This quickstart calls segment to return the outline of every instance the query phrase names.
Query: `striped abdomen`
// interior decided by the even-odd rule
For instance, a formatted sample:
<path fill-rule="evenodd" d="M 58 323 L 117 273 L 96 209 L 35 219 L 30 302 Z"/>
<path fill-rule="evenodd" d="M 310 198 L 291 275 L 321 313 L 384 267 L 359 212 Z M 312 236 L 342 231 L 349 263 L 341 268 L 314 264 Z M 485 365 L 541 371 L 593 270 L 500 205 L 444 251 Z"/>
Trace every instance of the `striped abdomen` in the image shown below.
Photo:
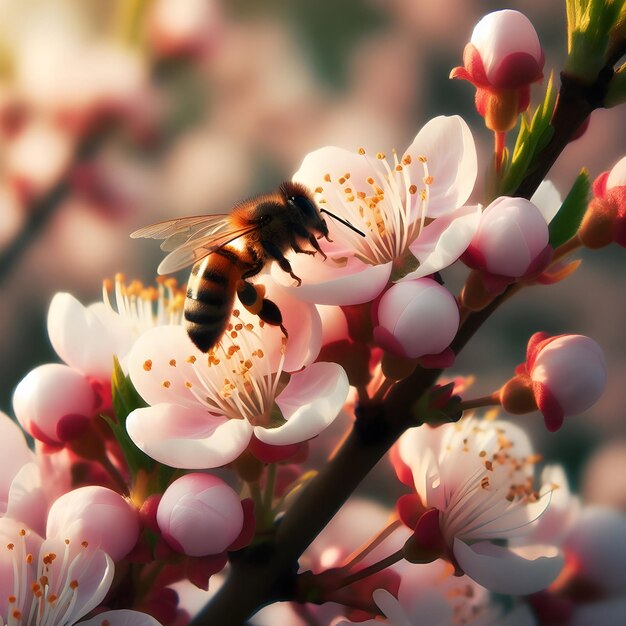
<path fill-rule="evenodd" d="M 221 249 L 216 251 L 194 265 L 188 283 L 187 295 L 184 306 L 184 314 L 188 335 L 195 345 L 203 352 L 207 352 L 218 342 L 225 330 L 230 318 L 235 296 L 237 283 L 240 277 L 240 271 L 237 264 L 237 256 L 227 250 Z"/>

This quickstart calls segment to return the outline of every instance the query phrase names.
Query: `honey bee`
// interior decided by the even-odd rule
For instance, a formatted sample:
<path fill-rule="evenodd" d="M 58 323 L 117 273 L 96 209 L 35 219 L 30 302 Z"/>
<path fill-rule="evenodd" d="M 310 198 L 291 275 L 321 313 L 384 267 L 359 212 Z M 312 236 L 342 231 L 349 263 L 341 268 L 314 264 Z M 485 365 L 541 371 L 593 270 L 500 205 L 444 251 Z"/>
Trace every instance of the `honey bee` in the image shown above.
<path fill-rule="evenodd" d="M 221 338 L 229 322 L 236 295 L 243 306 L 266 323 L 280 327 L 286 337 L 287 332 L 282 323 L 282 315 L 276 304 L 265 297 L 265 288 L 261 285 L 255 285 L 248 280 L 259 273 L 269 263 L 274 261 L 301 285 L 301 279 L 295 275 L 285 254 L 290 248 L 297 253 L 313 255 L 319 252 L 325 261 L 326 257 L 317 240 L 325 237 L 330 242 L 328 227 L 321 214 L 323 212 L 363 235 L 349 223 L 328 211 L 318 208 L 307 188 L 299 183 L 283 182 L 276 191 L 245 200 L 236 205 L 229 214 L 219 214 L 182 218 L 164 221 L 140 229 L 130 234 L 132 238 L 164 239 L 160 248 L 169 253 L 158 266 L 158 274 L 168 274 L 192 265 L 184 306 L 184 316 L 189 337 L 201 351 L 208 352 Z M 314 249 L 302 248 L 308 244 Z"/>

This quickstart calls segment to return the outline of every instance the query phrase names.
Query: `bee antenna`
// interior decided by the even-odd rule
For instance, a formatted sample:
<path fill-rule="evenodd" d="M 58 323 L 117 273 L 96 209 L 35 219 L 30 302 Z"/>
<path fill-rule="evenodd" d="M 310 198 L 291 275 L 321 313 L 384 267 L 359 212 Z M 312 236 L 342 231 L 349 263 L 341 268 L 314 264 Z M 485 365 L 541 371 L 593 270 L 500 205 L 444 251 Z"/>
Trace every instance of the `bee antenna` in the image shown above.
<path fill-rule="evenodd" d="M 346 220 L 336 215 L 325 209 L 320 209 L 320 213 L 325 213 L 334 219 L 343 224 L 361 236 L 366 238 L 366 235 Z"/>

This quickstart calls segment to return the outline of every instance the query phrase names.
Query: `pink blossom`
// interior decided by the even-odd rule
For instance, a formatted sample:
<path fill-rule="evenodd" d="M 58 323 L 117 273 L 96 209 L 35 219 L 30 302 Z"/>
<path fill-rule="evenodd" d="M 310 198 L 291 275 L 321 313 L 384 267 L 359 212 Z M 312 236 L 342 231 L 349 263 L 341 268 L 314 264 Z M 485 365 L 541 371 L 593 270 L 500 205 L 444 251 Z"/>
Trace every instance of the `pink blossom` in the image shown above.
<path fill-rule="evenodd" d="M 80 541 L 65 541 L 61 538 L 49 538 L 45 540 L 35 533 L 8 518 L 0 518 L 0 622 L 4 624 L 15 624 L 15 614 L 19 613 L 26 624 L 49 624 L 53 626 L 71 626 L 102 602 L 113 580 L 114 566 L 110 556 L 96 547 Z M 36 614 L 37 621 L 32 620 Z"/>
<path fill-rule="evenodd" d="M 581 413 L 591 407 L 600 397 L 605 387 L 607 375 L 604 355 L 599 345 L 591 338 L 581 335 L 563 335 L 551 337 L 544 333 L 535 333 L 528 342 L 527 358 L 519 374 L 529 374 L 537 404 L 544 417 L 547 429 L 554 432 L 561 426 L 565 417 Z"/>
<path fill-rule="evenodd" d="M 606 171 L 599 175 L 594 182 L 593 187 L 594 197 L 590 203 L 579 230 L 579 236 L 584 245 L 593 248 L 598 248 L 614 241 L 626 248 L 626 157 L 622 157 L 613 167 L 610 171 Z"/>
<path fill-rule="evenodd" d="M 66 365 L 56 364 L 45 364 L 34 369 L 22 379 L 15 389 L 13 397 L 13 406 L 16 417 L 24 429 L 35 438 L 50 444 L 58 446 L 82 430 L 96 408 L 96 397 L 88 379 Z"/>
<path fill-rule="evenodd" d="M 599 506 L 594 506 L 583 509 L 569 531 L 564 543 L 566 554 L 573 567 L 573 574 L 593 587 L 601 589 L 605 594 L 626 596 L 626 518 L 621 511 Z"/>
<path fill-rule="evenodd" d="M 328 222 L 332 243 L 320 242 L 328 258 L 324 263 L 321 258 L 295 254 L 290 257 L 294 272 L 304 280 L 297 292 L 300 297 L 322 304 L 355 304 L 373 300 L 388 283 L 393 267 L 406 280 L 429 275 L 453 263 L 467 247 L 478 222 L 478 207 L 463 207 L 473 188 L 477 171 L 477 158 L 471 131 L 459 116 L 435 118 L 425 125 L 401 157 L 394 153 L 390 163 L 382 153 L 371 157 L 362 150 L 356 153 L 334 147 L 323 148 L 308 154 L 294 178 L 314 191 L 319 206 L 348 221 L 363 233 L 364 237 L 329 217 Z M 289 277 L 278 268 L 272 267 L 272 275 L 283 284 L 291 284 Z"/>
<path fill-rule="evenodd" d="M 157 523 L 164 538 L 173 548 L 190 556 L 205 556 L 224 552 L 239 535 L 242 529 L 244 518 L 239 496 L 222 480 L 212 475 L 192 473 L 176 480 L 166 489 L 159 503 L 157 514 Z"/>
<path fill-rule="evenodd" d="M 79 623 L 83 626 L 160 626 L 160 623 L 152 616 L 132 610 L 122 609 L 113 611 L 105 611 L 88 620 Z"/>
<path fill-rule="evenodd" d="M 345 372 L 338 364 L 317 362 L 290 376 L 287 385 L 283 387 L 285 363 L 289 360 L 301 368 L 305 354 L 310 357 L 310 349 L 294 336 L 294 346 L 304 346 L 290 356 L 292 336 L 301 332 L 310 337 L 306 317 L 301 317 L 299 326 L 287 326 L 291 334 L 285 348 L 280 330 L 270 326 L 259 327 L 257 317 L 238 310 L 231 329 L 207 355 L 195 348 L 181 326 L 158 326 L 140 336 L 129 357 L 129 372 L 135 387 L 150 406 L 132 411 L 127 420 L 127 430 L 132 440 L 146 453 L 161 462 L 176 467 L 195 469 L 221 466 L 237 458 L 246 448 L 253 434 L 260 440 L 270 445 L 287 445 L 307 440 L 317 435 L 335 419 L 347 396 L 348 384 Z M 319 328 L 317 340 L 322 336 Z"/>
<path fill-rule="evenodd" d="M 101 486 L 89 486 L 76 489 L 60 496 L 51 506 L 48 517 L 46 537 L 68 538 L 73 541 L 85 541 L 104 550 L 114 561 L 118 561 L 128 554 L 135 544 L 139 535 L 139 521 L 138 514 L 134 507 L 116 492 Z"/>
<path fill-rule="evenodd" d="M 383 294 L 377 309 L 377 324 L 374 329 L 374 338 L 378 345 L 395 354 L 411 358 L 438 354 L 448 347 L 457 332 L 459 323 L 459 310 L 455 299 L 446 288 L 429 278 L 423 278 L 395 284 Z"/>
<path fill-rule="evenodd" d="M 346 626 L 350 624 L 364 624 L 368 626 L 376 626 L 382 623 L 394 626 L 411 626 L 422 623 L 431 626 L 447 626 L 453 624 L 465 624 L 469 626 L 534 626 L 536 622 L 528 606 L 518 605 L 508 611 L 491 601 L 488 591 L 466 576 L 454 576 L 453 568 L 441 559 L 431 563 L 418 565 L 408 564 L 400 569 L 401 580 L 397 597 L 383 589 L 374 590 L 373 599 L 385 618 L 382 622 L 377 619 L 355 622 L 340 619 L 333 621 L 332 626 Z"/>
<path fill-rule="evenodd" d="M 470 266 L 481 270 L 493 276 L 496 281 L 505 279 L 509 282 L 539 272 L 547 263 L 551 256 L 551 249 L 548 244 L 549 236 L 547 223 L 539 209 L 529 201 L 522 198 L 499 197 L 483 210 L 478 229 L 463 257 L 464 261 Z"/>
<path fill-rule="evenodd" d="M 533 486 L 533 465 L 537 458 L 533 453 L 527 435 L 515 425 L 506 422 L 465 419 L 460 422 L 433 429 L 427 426 L 410 429 L 400 438 L 395 466 L 399 477 L 413 486 L 419 499 L 419 505 L 427 516 L 433 510 L 438 513 L 438 532 L 444 545 L 443 555 L 454 563 L 459 570 L 491 591 L 522 596 L 548 587 L 561 570 L 563 559 L 554 547 L 521 541 L 516 545 L 502 545 L 502 541 L 521 537 L 531 529 L 531 524 L 549 505 L 550 485 L 544 485 L 537 491 Z"/>
<path fill-rule="evenodd" d="M 454 68 L 450 77 L 468 80 L 476 87 L 476 108 L 485 119 L 486 126 L 497 132 L 505 132 L 514 127 L 518 114 L 528 108 L 530 96 L 530 85 L 541 80 L 543 76 L 544 56 L 537 34 L 531 22 L 523 14 L 513 10 L 502 10 L 488 14 L 480 20 L 474 29 L 470 41 L 465 48 L 463 56 L 464 67 Z"/>

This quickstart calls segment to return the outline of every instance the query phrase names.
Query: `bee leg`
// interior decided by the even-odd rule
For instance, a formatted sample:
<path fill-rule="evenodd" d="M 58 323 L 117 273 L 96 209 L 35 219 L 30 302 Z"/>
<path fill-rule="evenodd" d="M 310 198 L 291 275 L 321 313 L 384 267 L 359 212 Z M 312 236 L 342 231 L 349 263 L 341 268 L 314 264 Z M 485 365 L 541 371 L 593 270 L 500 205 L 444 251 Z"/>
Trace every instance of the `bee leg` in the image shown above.
<path fill-rule="evenodd" d="M 300 278 L 294 274 L 291 266 L 289 262 L 278 247 L 274 243 L 266 241 L 261 242 L 263 247 L 272 258 L 278 262 L 280 268 L 296 280 L 299 286 L 302 282 Z"/>
<path fill-rule="evenodd" d="M 323 260 L 327 260 L 327 256 L 324 252 L 320 247 L 318 242 L 314 235 L 310 235 L 309 240 L 312 246 L 314 247 L 316 251 L 320 253 L 323 258 Z"/>
<path fill-rule="evenodd" d="M 309 255 L 315 255 L 316 251 L 315 250 L 303 249 L 298 243 L 294 241 L 292 244 L 292 249 L 297 253 L 301 253 Z"/>
<path fill-rule="evenodd" d="M 282 322 L 282 315 L 280 310 L 275 303 L 268 299 L 263 299 L 261 302 L 261 306 L 260 310 L 257 314 L 261 320 L 268 324 L 280 327 L 281 331 L 286 339 L 288 338 L 288 333 Z"/>

